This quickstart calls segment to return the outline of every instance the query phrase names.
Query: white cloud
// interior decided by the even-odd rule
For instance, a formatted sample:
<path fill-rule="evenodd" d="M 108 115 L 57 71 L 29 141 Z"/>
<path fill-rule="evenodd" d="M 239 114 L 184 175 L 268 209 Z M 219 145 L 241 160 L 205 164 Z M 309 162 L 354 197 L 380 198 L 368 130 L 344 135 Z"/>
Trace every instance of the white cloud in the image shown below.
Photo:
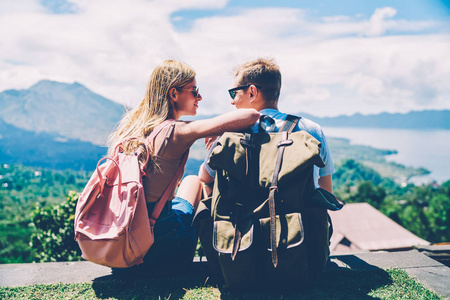
<path fill-rule="evenodd" d="M 383 7 L 385 8 L 376 9 L 373 15 L 371 16 L 369 25 L 365 33 L 369 36 L 379 36 L 385 33 L 386 29 L 385 19 L 394 17 L 397 13 L 397 12 L 394 8 L 388 7 Z"/>
<path fill-rule="evenodd" d="M 46 10 L 40 5 L 39 5 L 38 1 L 32 0 L 3 0 L 1 1 L 0 2 L 0 15 L 10 15 L 27 13 L 32 12 L 40 12 L 42 13 Z"/>
<path fill-rule="evenodd" d="M 199 111 L 203 114 L 220 112 L 232 109 L 226 90 L 232 85 L 231 70 L 237 64 L 261 56 L 274 56 L 281 67 L 283 78 L 281 108 L 326 115 L 358 112 L 397 111 L 426 108 L 450 108 L 448 101 L 450 90 L 446 79 L 450 77 L 449 34 L 440 32 L 443 25 L 432 21 L 395 20 L 396 10 L 390 7 L 377 9 L 368 20 L 358 16 L 333 16 L 311 21 L 303 10 L 284 8 L 260 8 L 230 11 L 223 15 L 197 18 L 191 27 L 178 32 L 171 22 L 172 14 L 180 10 L 199 9 L 211 10 L 225 8 L 227 1 L 177 1 L 177 5 L 167 1 L 155 1 L 135 0 L 126 2 L 110 0 L 81 0 L 71 1 L 77 8 L 73 14 L 51 14 L 38 5 L 39 1 L 23 1 L 7 1 L 11 6 L 0 4 L 0 90 L 15 88 L 27 88 L 42 78 L 70 82 L 77 81 L 108 98 L 132 106 L 142 98 L 148 78 L 156 65 L 166 59 L 180 59 L 195 68 L 203 98 Z"/>

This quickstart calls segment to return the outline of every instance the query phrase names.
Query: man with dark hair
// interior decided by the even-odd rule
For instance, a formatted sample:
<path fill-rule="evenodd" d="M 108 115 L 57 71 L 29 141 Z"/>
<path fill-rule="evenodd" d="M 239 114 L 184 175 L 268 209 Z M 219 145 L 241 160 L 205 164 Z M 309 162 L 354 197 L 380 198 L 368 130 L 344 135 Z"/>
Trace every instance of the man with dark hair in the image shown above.
<path fill-rule="evenodd" d="M 278 103 L 281 87 L 281 74 L 278 66 L 273 59 L 258 58 L 258 59 L 242 64 L 235 69 L 234 76 L 234 87 L 228 91 L 232 99 L 231 104 L 238 108 L 253 108 L 259 111 L 263 115 L 267 116 L 275 122 L 275 132 L 278 132 L 285 120 L 288 114 L 278 111 Z M 320 155 L 326 166 L 320 169 L 314 165 L 314 180 L 316 187 L 320 187 L 332 193 L 332 175 L 334 172 L 334 167 L 329 148 L 321 127 L 317 124 L 305 118 L 301 118 L 293 131 L 299 131 L 303 130 L 309 133 L 321 143 Z M 205 161 L 201 166 L 199 172 L 200 180 L 207 184 L 214 182 L 215 172 L 206 163 L 209 157 L 209 154 Z M 252 132 L 257 132 L 259 126 L 259 121 L 251 127 Z M 265 124 L 266 130 L 272 124 Z M 210 150 L 215 146 L 214 144 Z"/>

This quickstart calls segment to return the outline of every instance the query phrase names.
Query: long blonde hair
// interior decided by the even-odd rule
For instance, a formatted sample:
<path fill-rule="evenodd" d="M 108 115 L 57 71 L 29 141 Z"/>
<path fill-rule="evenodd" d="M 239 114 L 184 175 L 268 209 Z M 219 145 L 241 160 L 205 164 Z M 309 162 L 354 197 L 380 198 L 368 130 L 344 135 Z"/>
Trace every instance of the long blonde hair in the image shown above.
<path fill-rule="evenodd" d="M 108 155 L 113 156 L 117 144 L 130 138 L 137 138 L 143 140 L 161 123 L 165 120 L 172 114 L 170 102 L 169 91 L 173 88 L 182 88 L 194 79 L 196 74 L 194 70 L 187 65 L 181 62 L 172 60 L 166 60 L 155 68 L 151 75 L 144 99 L 135 107 L 131 110 L 126 112 L 124 116 L 118 124 L 116 130 L 110 136 L 108 142 Z M 122 148 L 127 153 L 133 153 L 139 148 L 140 154 L 140 163 L 144 162 L 146 155 L 145 148 L 141 141 L 133 140 L 124 143 Z M 155 167 L 152 159 L 149 163 L 150 168 Z M 153 155 L 152 150 L 149 148 L 151 158 Z"/>

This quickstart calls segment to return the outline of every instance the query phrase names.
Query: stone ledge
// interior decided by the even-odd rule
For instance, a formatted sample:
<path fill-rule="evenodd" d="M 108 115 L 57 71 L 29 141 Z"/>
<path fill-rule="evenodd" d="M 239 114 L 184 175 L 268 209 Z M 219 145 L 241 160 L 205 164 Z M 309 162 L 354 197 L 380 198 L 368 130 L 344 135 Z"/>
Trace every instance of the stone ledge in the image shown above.
<path fill-rule="evenodd" d="M 337 254 L 329 256 L 331 263 L 327 266 L 327 270 L 335 270 L 341 268 L 348 268 L 360 270 L 368 270 L 380 268 L 400 268 L 406 271 L 410 275 L 416 277 L 418 281 L 445 298 L 450 300 L 450 290 L 447 285 L 450 281 L 450 268 L 430 258 L 416 250 L 411 251 L 393 252 L 360 252 L 349 254 Z M 36 284 L 67 283 L 73 283 L 92 282 L 94 279 L 111 275 L 111 269 L 85 261 L 79 262 L 63 262 L 41 263 L 19 264 L 6 264 L 0 265 L 0 286 L 22 286 Z M 204 264 L 205 260 L 201 261 L 198 258 L 194 260 L 194 264 Z"/>

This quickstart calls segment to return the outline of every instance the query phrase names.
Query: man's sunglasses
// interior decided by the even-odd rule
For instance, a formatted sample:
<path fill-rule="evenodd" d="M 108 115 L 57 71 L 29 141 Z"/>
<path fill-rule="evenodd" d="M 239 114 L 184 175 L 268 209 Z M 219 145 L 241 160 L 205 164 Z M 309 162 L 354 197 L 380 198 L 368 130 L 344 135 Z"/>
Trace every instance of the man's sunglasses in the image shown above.
<path fill-rule="evenodd" d="M 245 89 L 251 86 L 252 85 L 241 85 L 243 86 L 239 86 L 228 90 L 229 93 L 232 99 L 235 99 L 236 95 L 236 91 Z M 261 87 L 254 85 L 256 88 L 261 89 Z"/>
<path fill-rule="evenodd" d="M 200 93 L 199 94 L 199 89 L 198 87 L 194 89 L 188 89 L 178 88 L 175 89 L 179 90 L 186 90 L 190 91 L 195 98 L 197 98 L 198 97 Z"/>

